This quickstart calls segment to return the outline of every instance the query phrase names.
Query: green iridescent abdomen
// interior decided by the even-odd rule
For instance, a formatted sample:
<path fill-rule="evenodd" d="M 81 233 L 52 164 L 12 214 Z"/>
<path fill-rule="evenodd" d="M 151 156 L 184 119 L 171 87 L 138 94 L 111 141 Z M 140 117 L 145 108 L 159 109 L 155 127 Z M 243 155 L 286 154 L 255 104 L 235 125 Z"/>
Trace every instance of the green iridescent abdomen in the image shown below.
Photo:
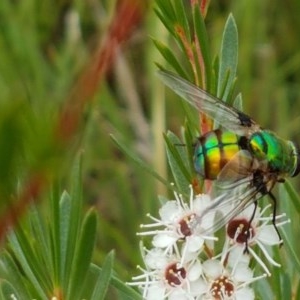
<path fill-rule="evenodd" d="M 252 135 L 249 140 L 249 150 L 255 158 L 259 161 L 263 161 L 267 162 L 268 170 L 270 172 L 277 172 L 283 174 L 288 174 L 289 176 L 293 176 L 297 167 L 297 161 L 296 150 L 295 146 L 292 142 L 284 140 L 280 138 L 274 133 L 270 131 L 264 130 L 263 131 L 257 132 Z"/>
<path fill-rule="evenodd" d="M 225 131 L 219 129 L 211 131 L 198 138 L 198 143 L 195 150 L 194 159 L 194 163 L 196 172 L 206 179 L 215 180 L 222 169 L 233 157 L 240 150 L 239 141 L 239 137 L 234 133 L 229 131 Z"/>

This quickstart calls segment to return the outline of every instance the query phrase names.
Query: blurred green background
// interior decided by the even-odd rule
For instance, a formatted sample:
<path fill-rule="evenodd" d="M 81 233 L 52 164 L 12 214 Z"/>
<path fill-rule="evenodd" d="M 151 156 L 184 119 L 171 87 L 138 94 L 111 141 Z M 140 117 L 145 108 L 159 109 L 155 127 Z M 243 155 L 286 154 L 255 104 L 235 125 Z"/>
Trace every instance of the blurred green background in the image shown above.
<path fill-rule="evenodd" d="M 95 205 L 99 213 L 99 231 L 94 260 L 99 263 L 109 250 L 116 249 L 117 270 L 127 281 L 135 272 L 135 265 L 141 261 L 136 233 L 139 229 L 139 224 L 147 222 L 146 213 L 156 214 L 159 206 L 158 194 L 167 195 L 171 192 L 122 153 L 111 139 L 110 134 L 123 141 L 164 178 L 170 181 L 164 150 L 163 132 L 169 129 L 178 134 L 184 121 L 180 102 L 175 99 L 164 99 L 164 89 L 155 74 L 155 62 L 164 63 L 151 41 L 151 37 L 167 42 L 168 36 L 153 11 L 154 1 L 148 1 L 148 8 L 143 20 L 119 52 L 115 64 L 100 85 L 92 103 L 86 109 L 83 117 L 85 124 L 75 147 L 83 153 L 83 188 L 86 207 Z M 41 161 L 30 157 L 35 153 L 45 153 L 39 148 L 47 142 L 48 132 L 54 117 L 66 100 L 81 71 L 87 62 L 96 43 L 105 35 L 117 2 L 109 0 L 91 0 L 87 1 L 73 0 L 30 0 L 22 1 L 0 0 L 0 118 L 9 118 L 13 123 L 20 122 L 20 128 L 26 124 L 33 135 L 21 142 L 28 148 L 34 148 L 22 168 L 17 168 L 14 180 L 21 174 L 26 177 L 26 172 Z M 219 52 L 222 33 L 227 16 L 231 11 L 238 25 L 239 39 L 239 59 L 236 92 L 242 92 L 245 111 L 264 127 L 274 130 L 283 137 L 300 142 L 299 128 L 300 116 L 300 2 L 296 0 L 279 1 L 275 0 L 229 1 L 211 1 L 206 20 L 213 56 Z M 63 188 L 68 189 L 67 179 L 69 172 L 69 166 L 61 168 L 58 164 L 57 169 Z M 7 160 L 10 152 L 4 152 L 0 149 L 1 160 Z M 35 122 L 26 122 L 26 115 L 36 115 Z M 299 180 L 293 179 L 294 186 L 300 193 Z M 40 207 L 47 207 L 47 203 L 43 200 Z M 8 134 L 7 142 L 13 137 Z M 18 121 L 23 115 L 25 121 Z M 281 211 L 285 205 L 281 202 Z"/>

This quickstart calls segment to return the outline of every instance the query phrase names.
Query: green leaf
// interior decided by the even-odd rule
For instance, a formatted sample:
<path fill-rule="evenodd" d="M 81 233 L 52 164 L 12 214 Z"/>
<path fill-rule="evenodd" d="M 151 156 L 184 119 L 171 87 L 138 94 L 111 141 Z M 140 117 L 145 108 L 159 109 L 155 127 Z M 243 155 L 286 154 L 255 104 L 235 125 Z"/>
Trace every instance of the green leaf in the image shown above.
<path fill-rule="evenodd" d="M 111 285 L 119 291 L 121 292 L 132 300 L 142 300 L 142 296 L 134 290 L 129 286 L 127 285 L 116 277 L 114 276 L 112 276 L 111 281 Z"/>
<path fill-rule="evenodd" d="M 148 165 L 142 160 L 131 150 L 123 143 L 122 143 L 118 140 L 112 135 L 111 136 L 112 139 L 116 144 L 126 155 L 132 159 L 134 163 L 135 163 L 140 167 L 146 171 L 167 186 L 171 188 L 171 186 L 168 182 L 168 181 L 163 178 L 158 174 Z"/>
<path fill-rule="evenodd" d="M 296 210 L 298 215 L 300 215 L 300 199 L 299 195 L 295 190 L 295 189 L 292 185 L 287 179 L 284 183 L 284 187 L 289 196 L 293 203 L 293 206 Z"/>
<path fill-rule="evenodd" d="M 190 122 L 186 121 L 184 126 L 182 135 L 184 138 L 184 142 L 185 142 L 188 155 L 189 167 L 189 169 L 194 171 L 194 159 L 195 145 L 197 138 L 199 134 L 196 135 L 191 132 L 193 132 L 191 126 Z"/>
<path fill-rule="evenodd" d="M 18 295 L 18 299 L 31 300 L 32 298 L 29 293 L 28 289 L 24 283 L 24 278 L 15 262 L 9 253 L 5 251 L 6 252 L 2 252 L 1 257 L 0 263 L 1 277 L 5 277 L 10 283 L 11 284 L 7 283 L 6 282 L 4 287 L 0 286 L 5 292 L 5 294 L 8 289 L 7 285 L 14 286 L 12 287 L 16 290 L 15 293 L 17 297 Z"/>
<path fill-rule="evenodd" d="M 59 209 L 58 204 L 59 194 L 58 189 L 54 188 L 53 189 L 50 199 L 50 219 L 53 223 L 53 227 L 51 226 L 50 232 L 46 233 L 50 239 L 51 243 L 51 265 L 53 269 L 52 271 L 54 284 L 57 285 L 59 281 L 60 283 L 61 281 L 61 272 L 60 267 L 61 269 L 60 258 L 60 244 L 59 239 L 60 241 L 59 234 Z M 50 246 L 49 249 L 50 251 Z"/>
<path fill-rule="evenodd" d="M 51 283 L 48 276 L 47 277 L 48 273 L 41 269 L 41 265 L 38 260 L 32 248 L 28 239 L 22 230 L 20 229 L 16 232 L 11 232 L 8 238 L 10 244 L 13 249 L 15 255 L 24 272 L 32 284 L 37 294 L 42 299 L 47 299 L 47 291 L 51 290 Z"/>
<path fill-rule="evenodd" d="M 10 283 L 5 280 L 2 280 L 0 284 L 0 299 L 6 300 L 13 299 L 20 299 L 29 300 L 29 298 L 20 297 L 20 296 Z"/>
<path fill-rule="evenodd" d="M 286 248 L 289 255 L 291 261 L 293 261 L 293 268 L 297 269 L 297 271 L 300 275 L 300 265 L 299 254 L 295 252 L 295 251 L 292 246 L 291 242 L 285 230 L 281 230 L 281 232 L 284 238 L 284 247 Z"/>
<path fill-rule="evenodd" d="M 236 24 L 233 16 L 230 14 L 225 25 L 223 36 L 221 49 L 220 54 L 220 63 L 218 81 L 218 91 L 217 96 L 220 97 L 222 93 L 222 89 L 225 85 L 226 87 L 224 92 L 223 99 L 227 99 L 228 95 L 236 76 L 236 72 L 238 60 L 238 33 Z"/>
<path fill-rule="evenodd" d="M 208 37 L 206 27 L 202 16 L 198 5 L 193 5 L 193 17 L 195 34 L 196 34 L 199 45 L 201 52 L 202 59 L 199 56 L 197 60 L 198 63 L 203 60 L 203 62 L 205 70 L 206 86 L 204 87 L 207 91 L 211 91 L 212 88 L 211 83 L 211 71 L 212 67 L 211 60 L 211 54 L 210 56 L 211 51 L 209 45 Z M 199 65 L 198 70 L 200 67 Z"/>
<path fill-rule="evenodd" d="M 102 270 L 95 285 L 95 287 L 94 291 L 90 300 L 99 300 L 104 299 L 112 276 L 113 270 L 114 253 L 112 250 L 106 257 L 103 263 Z"/>
<path fill-rule="evenodd" d="M 280 295 L 281 294 L 281 299 L 293 299 L 292 292 L 293 289 L 292 288 L 291 279 L 288 274 L 289 273 L 283 272 L 281 272 L 281 292 L 280 294 L 278 293 L 277 295 Z"/>
<path fill-rule="evenodd" d="M 238 110 L 243 111 L 243 102 L 241 93 L 239 93 L 236 97 L 233 103 L 233 107 L 237 108 Z"/>
<path fill-rule="evenodd" d="M 92 254 L 95 242 L 96 235 L 97 219 L 97 214 L 95 210 L 91 209 L 86 215 L 84 219 L 78 242 L 70 275 L 70 283 L 69 288 L 67 294 L 67 299 L 72 300 L 81 299 L 81 292 L 83 288 L 82 280 L 86 278 L 91 261 Z"/>
<path fill-rule="evenodd" d="M 161 42 L 157 40 L 153 39 L 153 41 L 155 45 L 161 54 L 166 60 L 174 69 L 178 74 L 185 78 L 187 77 L 187 75 L 179 62 L 176 58 L 174 54 L 174 52 L 172 52 L 170 48 L 169 48 Z"/>
<path fill-rule="evenodd" d="M 187 146 L 183 145 L 179 138 L 176 137 L 173 133 L 169 131 L 165 137 L 167 148 L 167 152 L 168 162 L 170 167 L 177 187 L 182 194 L 188 195 L 190 191 L 189 187 L 191 183 L 191 176 L 187 166 L 189 166 L 187 153 L 184 148 Z"/>
<path fill-rule="evenodd" d="M 55 264 L 58 264 L 60 258 L 60 264 L 58 269 L 59 273 L 60 282 L 62 283 L 64 290 L 66 290 L 69 282 L 67 279 L 71 268 L 72 260 L 67 256 L 72 254 L 67 250 L 71 248 L 70 239 L 69 237 L 71 229 L 70 227 L 71 223 L 70 218 L 71 218 L 72 204 L 72 200 L 70 196 L 67 192 L 63 192 L 59 202 L 59 213 L 58 217 L 59 223 L 59 227 L 58 234 L 55 240 L 59 240 L 56 243 L 59 248 L 55 251 L 57 252 Z M 77 246 L 73 243 L 73 247 Z"/>
<path fill-rule="evenodd" d="M 293 299 L 300 299 L 300 287 L 299 280 L 297 284 L 297 289 L 295 289 L 296 293 L 295 291 L 295 298 Z"/>
<path fill-rule="evenodd" d="M 164 25 L 173 36 L 176 36 L 174 31 L 174 27 L 173 27 L 175 20 L 175 11 L 172 4 L 170 0 L 158 0 L 156 1 L 157 7 L 154 8 L 154 10 L 156 14 Z"/>
<path fill-rule="evenodd" d="M 255 296 L 258 296 L 254 299 L 274 299 L 274 294 L 267 280 L 259 280 L 255 282 L 255 286 L 257 287 L 255 292 Z"/>
<path fill-rule="evenodd" d="M 182 27 L 186 37 L 189 42 L 191 41 L 191 34 L 188 20 L 186 12 L 187 11 L 184 6 L 182 0 L 177 0 L 173 2 L 173 4 L 175 9 L 176 19 L 176 23 L 181 25 L 180 26 Z"/>
<path fill-rule="evenodd" d="M 50 241 L 49 235 L 47 231 L 47 226 L 46 226 L 42 216 L 35 205 L 32 205 L 29 210 L 29 223 L 31 236 L 34 236 L 34 242 L 30 240 L 30 247 L 33 248 L 34 255 L 37 257 L 37 263 L 42 266 L 42 271 L 43 275 L 47 273 L 48 274 L 53 274 L 53 266 L 51 263 L 52 256 L 51 252 Z M 23 238 L 28 239 L 29 234 L 27 233 Z M 49 276 L 47 276 L 45 280 L 49 282 Z M 49 283 L 49 290 L 51 286 Z"/>
<path fill-rule="evenodd" d="M 61 209 L 67 209 L 66 213 L 70 213 L 66 216 L 60 212 L 59 215 L 59 220 L 61 220 L 60 226 L 64 226 L 59 230 L 65 231 L 68 240 L 66 244 L 62 245 L 62 247 L 67 247 L 66 252 L 66 256 L 61 259 L 65 260 L 65 264 L 61 266 L 63 266 L 64 272 L 62 276 L 63 285 L 66 289 L 68 287 L 71 269 L 74 263 L 73 258 L 74 260 L 75 250 L 78 246 L 78 237 L 80 233 L 81 224 L 82 220 L 82 189 L 81 166 L 81 161 L 79 156 L 75 163 L 72 171 L 70 201 L 73 203 L 67 204 L 67 202 L 65 207 L 61 207 Z M 67 219 L 69 219 L 69 224 L 67 224 Z M 66 232 L 67 228 L 69 230 Z M 68 207 L 66 206 L 71 205 Z M 62 250 L 65 251 L 65 249 Z"/>

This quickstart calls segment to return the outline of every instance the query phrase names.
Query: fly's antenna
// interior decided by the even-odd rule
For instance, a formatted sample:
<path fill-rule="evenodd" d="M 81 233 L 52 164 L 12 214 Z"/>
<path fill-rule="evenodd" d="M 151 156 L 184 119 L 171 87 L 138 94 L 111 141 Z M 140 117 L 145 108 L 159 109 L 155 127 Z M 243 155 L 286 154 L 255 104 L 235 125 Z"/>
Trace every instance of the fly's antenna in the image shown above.
<path fill-rule="evenodd" d="M 174 146 L 185 147 L 188 145 L 184 143 L 175 143 Z M 194 150 L 197 145 L 197 142 L 196 142 L 191 145 Z"/>

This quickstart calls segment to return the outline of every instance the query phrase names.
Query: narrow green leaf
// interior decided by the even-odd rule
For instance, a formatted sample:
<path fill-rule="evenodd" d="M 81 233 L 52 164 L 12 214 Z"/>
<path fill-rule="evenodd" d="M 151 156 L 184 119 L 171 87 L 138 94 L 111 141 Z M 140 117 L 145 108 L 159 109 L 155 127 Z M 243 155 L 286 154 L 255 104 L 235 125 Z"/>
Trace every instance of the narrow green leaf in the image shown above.
<path fill-rule="evenodd" d="M 175 33 L 173 25 L 172 27 L 173 23 L 168 20 L 166 20 L 165 15 L 163 15 L 161 11 L 155 8 L 154 7 L 154 11 L 165 27 L 169 32 L 173 36 L 175 37 L 176 36 Z"/>
<path fill-rule="evenodd" d="M 291 279 L 287 273 L 285 272 L 281 272 L 281 292 L 280 294 L 278 293 L 277 295 L 280 295 L 281 294 L 281 299 L 293 299 L 292 292 L 292 288 Z"/>
<path fill-rule="evenodd" d="M 227 99 L 230 90 L 234 80 L 235 80 L 238 60 L 238 33 L 236 24 L 233 16 L 230 14 L 225 25 L 223 36 L 221 49 L 220 54 L 220 67 L 218 81 L 218 91 L 217 96 L 220 97 L 222 93 L 222 88 L 226 87 L 224 92 L 223 99 Z M 229 75 L 227 74 L 229 71 Z"/>
<path fill-rule="evenodd" d="M 219 87 L 218 91 L 219 89 L 218 96 L 219 98 L 225 100 L 223 101 L 227 102 L 227 98 L 226 93 L 228 89 L 228 86 L 230 74 L 230 70 L 228 68 L 227 71 L 224 75 L 222 83 L 222 86 L 217 86 Z"/>
<path fill-rule="evenodd" d="M 43 217 L 35 205 L 31 205 L 29 213 L 29 218 L 32 235 L 35 237 L 35 245 L 34 252 L 39 260 L 39 262 L 43 267 L 43 273 L 53 274 L 53 270 L 51 262 L 51 252 L 49 236 Z M 28 239 L 28 234 L 26 234 L 26 239 Z M 33 247 L 32 242 L 31 245 Z"/>
<path fill-rule="evenodd" d="M 295 298 L 293 299 L 300 299 L 300 285 L 298 280 L 297 285 L 297 289 L 295 289 L 296 293 L 295 291 Z"/>
<path fill-rule="evenodd" d="M 198 136 L 196 136 L 192 134 L 192 130 L 189 122 L 186 121 L 183 130 L 182 136 L 184 137 L 184 141 L 186 145 L 188 155 L 189 167 L 190 170 L 194 170 L 194 158 L 195 146 L 196 140 Z"/>
<path fill-rule="evenodd" d="M 237 108 L 238 110 L 243 111 L 243 102 L 241 93 L 239 93 L 236 97 L 233 103 L 233 107 Z"/>
<path fill-rule="evenodd" d="M 111 281 L 111 285 L 119 291 L 123 293 L 125 295 L 129 297 L 129 299 L 136 300 L 142 300 L 142 296 L 134 290 L 129 286 L 127 285 L 122 281 L 116 277 L 114 276 L 112 276 Z"/>
<path fill-rule="evenodd" d="M 213 61 L 212 75 L 211 90 L 211 94 L 213 95 L 217 95 L 218 85 L 218 81 L 220 69 L 220 60 L 218 54 Z"/>
<path fill-rule="evenodd" d="M 286 180 L 284 184 L 284 187 L 289 196 L 293 203 L 293 205 L 296 210 L 298 215 L 300 215 L 300 198 L 298 194 L 295 190 L 291 183 L 287 180 Z"/>
<path fill-rule="evenodd" d="M 68 216 L 70 216 L 69 225 L 66 224 L 67 220 L 62 220 L 63 224 L 59 225 L 62 226 L 66 225 L 70 230 L 66 233 L 68 237 L 67 248 L 67 252 L 65 258 L 65 263 L 64 267 L 65 271 L 63 275 L 63 286 L 66 287 L 69 283 L 71 269 L 74 263 L 74 256 L 75 251 L 78 247 L 78 238 L 82 220 L 82 182 L 81 173 L 82 164 L 81 160 L 79 156 L 75 162 L 72 172 L 71 189 L 70 195 L 71 199 L 71 209 Z M 60 215 L 60 219 L 67 217 L 64 215 Z M 65 229 L 61 228 L 63 230 Z"/>
<path fill-rule="evenodd" d="M 24 277 L 20 272 L 19 268 L 15 263 L 13 259 L 10 254 L 5 251 L 6 252 L 2 252 L 1 256 L 0 265 L 0 270 L 3 277 L 5 273 L 5 278 L 10 281 L 13 285 L 14 289 L 19 292 L 18 293 L 19 299 L 29 299 L 31 300 L 28 289 L 26 288 L 26 284 L 24 278 Z"/>
<path fill-rule="evenodd" d="M 211 54 L 210 56 L 211 51 L 209 45 L 208 37 L 206 27 L 202 16 L 198 5 L 193 5 L 193 17 L 195 34 L 196 34 L 199 44 L 202 56 L 201 60 L 201 57 L 197 57 L 197 63 L 202 63 L 203 58 L 203 62 L 205 70 L 206 83 L 206 87 L 205 87 L 207 91 L 211 91 L 212 88 L 211 83 L 211 71 L 212 67 L 211 60 Z"/>
<path fill-rule="evenodd" d="M 53 279 L 55 286 L 59 281 L 61 284 L 61 273 L 60 266 L 61 268 L 60 259 L 60 244 L 59 221 L 59 191 L 57 186 L 53 187 L 52 192 L 50 198 L 50 218 L 52 226 L 51 225 L 47 234 L 51 239 L 51 265 L 53 269 Z"/>
<path fill-rule="evenodd" d="M 283 271 L 279 268 L 275 268 L 273 267 L 272 271 L 271 269 L 272 276 L 269 281 L 271 282 L 272 289 L 272 293 L 275 295 L 280 295 L 281 293 L 281 282 L 283 274 Z M 277 249 L 277 257 L 278 259 L 279 257 L 279 253 L 278 253 L 279 248 L 277 248 L 275 249 L 274 250 L 275 253 Z M 276 254 L 272 254 L 274 255 L 272 256 L 275 260 L 279 262 L 279 261 L 275 259 L 276 255 Z"/>
<path fill-rule="evenodd" d="M 156 11 L 160 11 L 160 15 L 161 15 L 165 22 L 173 24 L 175 17 L 175 12 L 174 7 L 170 0 L 156 0 L 157 9 L 156 7 L 155 9 Z"/>
<path fill-rule="evenodd" d="M 186 12 L 187 11 L 183 4 L 183 1 L 181 0 L 177 0 L 173 2 L 174 10 L 175 8 L 176 19 L 176 23 L 180 24 L 181 28 L 182 27 L 188 42 L 191 42 L 191 34 L 189 26 L 189 24 Z"/>
<path fill-rule="evenodd" d="M 175 56 L 173 51 L 160 41 L 153 39 L 153 41 L 155 45 L 161 54 L 166 60 L 174 69 L 176 72 L 176 73 L 185 78 L 187 78 L 187 75 L 179 62 Z"/>
<path fill-rule="evenodd" d="M 232 82 L 231 86 L 227 95 L 227 99 L 226 100 L 228 104 L 232 106 L 233 104 L 234 99 L 235 101 L 234 96 L 234 94 L 237 81 L 237 78 L 235 77 Z"/>
<path fill-rule="evenodd" d="M 99 275 L 97 282 L 96 282 L 94 291 L 90 300 L 99 300 L 104 299 L 105 296 L 110 282 L 113 271 L 114 252 L 112 250 L 106 257 L 103 264 L 101 273 Z"/>
<path fill-rule="evenodd" d="M 63 192 L 63 193 L 59 202 L 59 217 L 58 215 L 59 223 L 59 228 L 58 237 L 60 241 L 59 244 L 59 249 L 57 249 L 58 254 L 55 256 L 57 260 L 60 258 L 59 276 L 63 289 L 66 290 L 69 282 L 68 278 L 72 263 L 72 258 L 67 256 L 70 255 L 70 250 L 68 254 L 68 249 L 71 248 L 69 239 L 69 235 L 71 230 L 70 226 L 71 222 L 70 220 L 71 216 L 72 204 L 72 200 L 70 196 L 67 192 Z M 55 261 L 54 263 L 59 263 Z"/>
<path fill-rule="evenodd" d="M 118 147 L 140 167 L 156 178 L 158 180 L 170 188 L 171 188 L 171 186 L 168 182 L 168 181 L 163 178 L 158 174 L 148 165 L 138 157 L 135 153 L 122 143 L 118 140 L 112 135 L 111 136 L 112 140 L 115 142 Z"/>
<path fill-rule="evenodd" d="M 9 243 L 10 243 L 15 255 L 23 269 L 26 275 L 31 282 L 37 294 L 43 299 L 47 299 L 46 295 L 47 291 L 51 290 L 51 282 L 49 278 L 41 268 L 41 264 L 37 260 L 36 256 L 26 236 L 19 227 L 18 232 L 11 232 L 8 237 Z"/>
<path fill-rule="evenodd" d="M 281 230 L 282 235 L 284 238 L 284 245 L 287 250 L 288 253 L 291 261 L 293 261 L 293 266 L 296 270 L 297 268 L 297 272 L 300 273 L 300 265 L 299 254 L 295 252 L 295 251 L 292 246 L 291 242 L 285 230 Z"/>
<path fill-rule="evenodd" d="M 268 281 L 266 280 L 259 280 L 255 282 L 255 286 L 257 287 L 255 296 L 257 296 L 256 300 L 257 299 L 274 299 L 274 294 L 272 290 Z"/>
<path fill-rule="evenodd" d="M 168 132 L 165 136 L 165 139 L 167 147 L 167 152 L 168 162 L 171 169 L 177 187 L 181 193 L 185 194 L 189 194 L 189 187 L 191 183 L 191 177 L 190 173 L 187 168 L 189 164 L 188 161 L 187 152 L 183 149 L 179 148 L 186 147 L 172 132 Z"/>
<path fill-rule="evenodd" d="M 29 298 L 20 298 L 20 296 L 10 283 L 5 280 L 2 280 L 0 284 L 0 299 L 6 300 L 13 299 L 20 299 L 29 300 Z"/>
<path fill-rule="evenodd" d="M 67 299 L 72 300 L 81 299 L 81 292 L 83 288 L 82 282 L 86 277 L 91 261 L 92 254 L 95 242 L 97 222 L 97 214 L 95 210 L 91 209 L 86 215 L 84 219 L 77 246 L 75 253 L 74 260 L 69 278 L 70 282 L 69 288 L 67 294 Z"/>

